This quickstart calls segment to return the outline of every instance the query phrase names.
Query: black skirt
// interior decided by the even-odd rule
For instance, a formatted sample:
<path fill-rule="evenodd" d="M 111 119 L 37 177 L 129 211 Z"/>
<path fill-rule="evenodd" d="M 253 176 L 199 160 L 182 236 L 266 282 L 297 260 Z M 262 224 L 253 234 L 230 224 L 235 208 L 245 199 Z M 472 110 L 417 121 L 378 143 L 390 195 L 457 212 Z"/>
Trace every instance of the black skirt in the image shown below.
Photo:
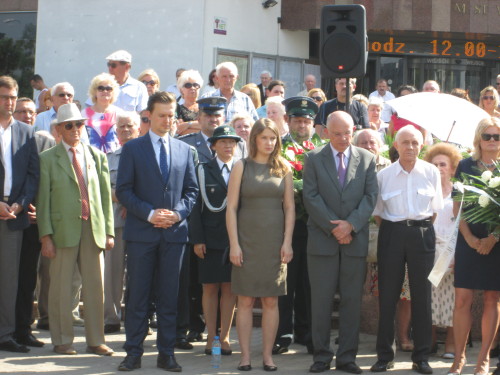
<path fill-rule="evenodd" d="M 214 283 L 222 283 L 231 281 L 231 263 L 224 260 L 224 249 L 209 249 L 207 248 L 204 260 L 198 257 L 198 268 L 199 282 L 203 284 Z"/>

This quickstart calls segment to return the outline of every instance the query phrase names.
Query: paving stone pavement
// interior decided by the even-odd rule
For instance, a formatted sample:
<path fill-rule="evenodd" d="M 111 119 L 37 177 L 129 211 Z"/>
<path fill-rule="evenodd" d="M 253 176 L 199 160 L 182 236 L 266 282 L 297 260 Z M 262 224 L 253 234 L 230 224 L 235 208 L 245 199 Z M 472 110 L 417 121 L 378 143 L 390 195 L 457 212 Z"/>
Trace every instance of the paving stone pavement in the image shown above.
<path fill-rule="evenodd" d="M 57 375 L 116 374 L 118 365 L 126 354 L 122 347 L 125 338 L 123 327 L 120 334 L 111 334 L 106 336 L 107 343 L 116 353 L 111 357 L 100 357 L 85 353 L 84 329 L 75 327 L 75 348 L 79 354 L 72 356 L 58 355 L 52 351 L 53 347 L 50 343 L 50 336 L 48 331 L 34 331 L 35 336 L 47 344 L 42 348 L 31 348 L 31 352 L 26 354 L 11 353 L 0 351 L 0 374 L 44 374 Z M 241 372 L 236 369 L 239 362 L 239 349 L 237 341 L 236 329 L 232 328 L 231 336 L 232 356 L 223 356 L 221 367 L 217 369 L 211 369 L 210 358 L 203 353 L 206 342 L 194 343 L 194 349 L 189 351 L 181 350 L 176 350 L 176 359 L 183 368 L 183 374 L 244 374 L 253 375 L 266 373 L 262 368 L 262 358 L 259 351 L 261 340 L 261 328 L 254 328 L 252 340 L 252 362 L 253 370 L 249 373 Z M 306 374 L 312 362 L 312 356 L 307 354 L 305 346 L 292 344 L 288 353 L 275 356 L 275 361 L 279 373 L 294 374 Z M 361 333 L 359 352 L 357 359 L 358 365 L 363 369 L 365 374 L 370 374 L 369 368 L 376 361 L 375 350 L 375 336 Z M 145 340 L 145 351 L 142 361 L 142 368 L 133 372 L 135 374 L 165 374 L 164 370 L 156 368 L 156 359 L 157 355 L 155 342 L 156 332 Z M 388 374 L 395 375 L 417 374 L 411 370 L 410 353 L 397 352 L 395 369 Z M 444 360 L 440 357 L 442 350 L 442 344 L 438 354 L 429 359 L 435 375 L 445 375 L 451 364 L 451 360 Z M 474 362 L 480 347 L 480 342 L 474 342 L 474 347 L 468 349 L 469 363 L 462 374 L 473 374 L 474 368 Z M 496 365 L 496 358 L 491 363 L 493 369 Z M 332 341 L 336 335 L 336 331 L 332 331 Z M 336 371 L 339 375 L 347 373 Z"/>

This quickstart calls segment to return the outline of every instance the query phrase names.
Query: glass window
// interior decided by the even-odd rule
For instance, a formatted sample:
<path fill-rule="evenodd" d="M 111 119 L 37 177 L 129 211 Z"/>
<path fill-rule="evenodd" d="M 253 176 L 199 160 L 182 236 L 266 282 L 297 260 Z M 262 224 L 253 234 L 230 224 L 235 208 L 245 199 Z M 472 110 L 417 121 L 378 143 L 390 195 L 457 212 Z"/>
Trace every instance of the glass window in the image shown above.
<path fill-rule="evenodd" d="M 0 15 L 0 75 L 10 75 L 18 81 L 19 87 L 19 96 L 32 96 L 33 91 L 30 85 L 30 80 L 34 72 L 34 59 L 36 32 L 36 12 L 2 12 Z"/>

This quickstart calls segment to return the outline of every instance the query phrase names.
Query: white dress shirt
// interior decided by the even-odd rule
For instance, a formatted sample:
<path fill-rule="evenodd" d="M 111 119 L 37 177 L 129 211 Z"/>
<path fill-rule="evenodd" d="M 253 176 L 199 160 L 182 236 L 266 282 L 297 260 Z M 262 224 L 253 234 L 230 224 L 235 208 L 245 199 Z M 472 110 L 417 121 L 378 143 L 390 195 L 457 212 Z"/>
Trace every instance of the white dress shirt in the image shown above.
<path fill-rule="evenodd" d="M 12 187 L 12 177 L 13 179 L 12 170 L 12 125 L 14 121 L 12 117 L 7 129 L 0 126 L 0 150 L 2 153 L 2 162 L 4 169 L 4 177 L 3 196 L 10 196 L 11 191 Z M 0 200 L 4 198 L 0 197 Z"/>
<path fill-rule="evenodd" d="M 217 157 L 216 159 L 220 170 L 221 170 L 222 176 L 226 183 L 226 185 L 228 184 L 230 173 L 232 169 L 234 159 L 231 159 L 229 162 L 225 163 L 222 161 Z M 225 168 L 223 168 L 225 164 L 226 166 L 227 164 L 227 169 Z"/>
<path fill-rule="evenodd" d="M 85 182 L 88 186 L 87 169 L 87 165 L 85 161 L 85 154 L 84 152 L 82 143 L 79 143 L 76 147 L 76 156 L 82 170 Z M 64 147 L 65 148 L 70 161 L 71 165 L 73 165 L 73 158 L 74 156 L 72 151 L 70 149 L 73 147 L 63 142 L 65 141 L 61 141 Z"/>
<path fill-rule="evenodd" d="M 422 220 L 430 217 L 442 208 L 444 204 L 441 187 L 440 174 L 437 168 L 433 165 L 424 161 L 417 159 L 415 166 L 409 173 L 404 170 L 398 161 L 377 173 L 379 189 L 379 193 L 376 206 L 373 215 L 379 216 L 383 219 L 394 222 L 408 219 L 413 220 Z"/>

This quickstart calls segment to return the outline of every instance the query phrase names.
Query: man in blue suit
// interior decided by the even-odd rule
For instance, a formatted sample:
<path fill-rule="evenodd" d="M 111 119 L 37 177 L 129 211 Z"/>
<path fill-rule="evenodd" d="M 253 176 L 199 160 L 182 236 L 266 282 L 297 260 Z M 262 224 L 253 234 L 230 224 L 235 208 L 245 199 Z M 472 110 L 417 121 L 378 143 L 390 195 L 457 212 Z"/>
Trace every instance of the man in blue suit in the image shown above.
<path fill-rule="evenodd" d="M 17 338 L 20 342 L 14 340 L 13 335 L 16 323 L 15 318 L 15 310 L 23 230 L 29 226 L 28 212 L 38 188 L 39 174 L 39 161 L 32 127 L 13 118 L 18 91 L 18 84 L 14 79 L 8 76 L 0 76 L 0 83 L 0 350 L 12 352 L 26 352 L 30 350 L 24 345 L 31 344 L 32 339 L 26 335 Z"/>
<path fill-rule="evenodd" d="M 141 137 L 126 143 L 123 147 L 118 172 L 116 188 L 116 196 L 127 210 L 127 216 L 123 234 L 127 244 L 127 261 L 128 283 L 125 324 L 126 338 L 125 349 L 128 354 L 118 367 L 119 371 L 129 371 L 141 367 L 141 357 L 143 353 L 143 340 L 147 328 L 149 295 L 153 282 L 159 287 L 156 292 L 156 301 L 158 325 L 157 342 L 159 353 L 157 366 L 168 371 L 179 372 L 183 370 L 175 360 L 174 351 L 176 336 L 176 319 L 178 284 L 180 263 L 188 237 L 187 218 L 193 208 L 198 192 L 192 154 L 190 146 L 169 136 L 169 131 L 175 119 L 176 98 L 171 94 L 166 92 L 158 92 L 150 96 L 147 107 L 151 127 L 148 133 Z M 155 268 L 157 280 L 153 280 Z"/>

